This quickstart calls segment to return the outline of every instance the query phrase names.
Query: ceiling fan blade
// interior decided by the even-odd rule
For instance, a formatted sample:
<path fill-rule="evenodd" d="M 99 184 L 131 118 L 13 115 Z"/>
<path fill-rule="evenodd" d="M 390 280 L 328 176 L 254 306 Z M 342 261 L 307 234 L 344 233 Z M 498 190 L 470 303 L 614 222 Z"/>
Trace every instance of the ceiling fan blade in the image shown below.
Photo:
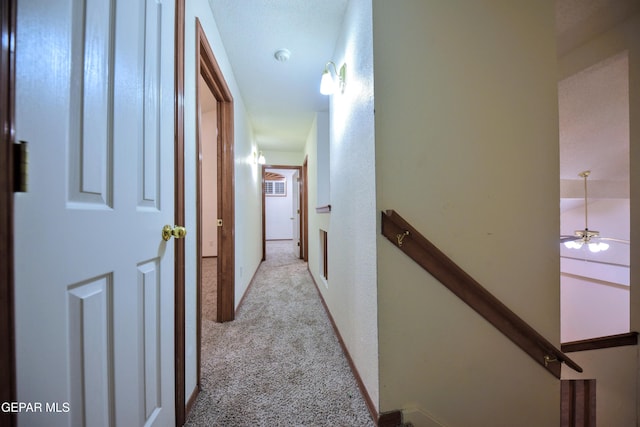
<path fill-rule="evenodd" d="M 562 243 L 570 241 L 577 241 L 583 239 L 579 236 L 575 236 L 575 235 L 573 236 L 560 236 L 560 243 Z"/>
<path fill-rule="evenodd" d="M 626 244 L 630 244 L 630 241 L 628 240 L 614 238 L 604 237 L 598 237 L 599 240 L 603 240 L 616 242 Z"/>

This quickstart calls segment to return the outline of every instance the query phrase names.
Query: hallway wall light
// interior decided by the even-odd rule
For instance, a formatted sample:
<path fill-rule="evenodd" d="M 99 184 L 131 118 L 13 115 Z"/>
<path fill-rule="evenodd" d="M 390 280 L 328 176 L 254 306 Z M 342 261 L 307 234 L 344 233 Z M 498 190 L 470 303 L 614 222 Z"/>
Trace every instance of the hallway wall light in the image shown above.
<path fill-rule="evenodd" d="M 346 63 L 342 65 L 339 72 L 334 62 L 330 61 L 326 63 L 325 68 L 323 72 L 321 80 L 320 89 L 321 94 L 326 95 L 330 95 L 334 93 L 337 89 L 340 89 L 341 93 L 344 93 L 344 88 L 346 84 Z M 333 66 L 333 70 L 337 80 L 333 77 L 329 67 Z"/>
<path fill-rule="evenodd" d="M 255 150 L 253 153 L 253 160 L 254 164 L 265 164 L 266 161 L 265 158 L 261 150 L 258 154 Z"/>

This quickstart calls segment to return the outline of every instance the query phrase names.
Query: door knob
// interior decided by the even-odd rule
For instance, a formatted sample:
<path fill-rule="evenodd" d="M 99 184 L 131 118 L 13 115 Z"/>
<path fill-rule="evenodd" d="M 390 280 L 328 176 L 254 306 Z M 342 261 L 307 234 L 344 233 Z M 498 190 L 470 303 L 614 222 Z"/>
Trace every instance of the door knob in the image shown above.
<path fill-rule="evenodd" d="M 162 236 L 163 240 L 168 241 L 172 236 L 177 239 L 185 237 L 187 233 L 186 228 L 182 226 L 175 226 L 173 227 L 169 225 L 165 225 L 162 230 Z"/>

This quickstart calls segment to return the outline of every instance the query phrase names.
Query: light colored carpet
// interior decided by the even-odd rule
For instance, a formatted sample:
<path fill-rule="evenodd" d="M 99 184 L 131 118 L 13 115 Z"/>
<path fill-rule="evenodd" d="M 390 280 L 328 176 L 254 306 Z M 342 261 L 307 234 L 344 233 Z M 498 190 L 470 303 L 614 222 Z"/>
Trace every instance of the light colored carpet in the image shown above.
<path fill-rule="evenodd" d="M 217 257 L 207 257 L 201 259 L 202 275 L 202 287 L 201 291 L 202 299 L 202 317 L 211 321 L 216 321 L 217 303 Z"/>
<path fill-rule="evenodd" d="M 203 318 L 202 389 L 187 420 L 186 426 L 229 427 L 268 426 L 374 426 L 373 422 L 326 314 L 304 262 L 294 257 L 291 242 L 267 242 L 267 260 L 260 267 L 254 281 L 234 322 L 216 323 Z"/>

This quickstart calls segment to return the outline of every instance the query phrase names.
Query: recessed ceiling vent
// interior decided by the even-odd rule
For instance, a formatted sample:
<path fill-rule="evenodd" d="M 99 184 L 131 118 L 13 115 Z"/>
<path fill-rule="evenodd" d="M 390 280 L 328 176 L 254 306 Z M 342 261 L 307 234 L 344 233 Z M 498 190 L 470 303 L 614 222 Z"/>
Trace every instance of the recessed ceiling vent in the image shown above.
<path fill-rule="evenodd" d="M 283 48 L 274 52 L 274 57 L 277 61 L 282 62 L 287 62 L 291 56 L 291 52 L 287 49 Z"/>

